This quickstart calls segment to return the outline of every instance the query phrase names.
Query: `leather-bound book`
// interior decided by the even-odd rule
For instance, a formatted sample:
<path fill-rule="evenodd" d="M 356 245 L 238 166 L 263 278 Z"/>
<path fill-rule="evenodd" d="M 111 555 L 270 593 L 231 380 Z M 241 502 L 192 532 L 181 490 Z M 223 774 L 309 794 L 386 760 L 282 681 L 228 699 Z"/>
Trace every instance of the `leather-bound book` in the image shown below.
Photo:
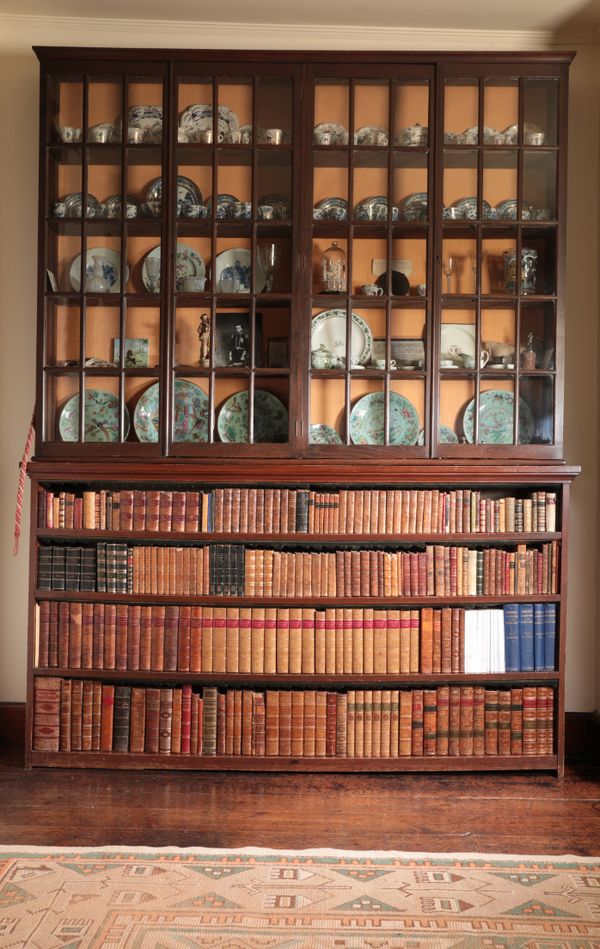
<path fill-rule="evenodd" d="M 356 757 L 356 723 L 355 719 L 356 713 L 356 691 L 350 689 L 347 691 L 346 714 L 346 753 L 347 757 L 352 758 Z"/>
<path fill-rule="evenodd" d="M 165 532 L 171 531 L 172 527 L 172 508 L 173 500 L 171 491 L 164 490 L 159 492 L 159 512 L 158 531 Z"/>
<path fill-rule="evenodd" d="M 351 610 L 352 622 L 352 647 L 351 670 L 353 674 L 362 674 L 364 671 L 364 619 L 363 610 L 359 608 L 355 608 Z"/>
<path fill-rule="evenodd" d="M 265 533 L 272 534 L 274 530 L 273 514 L 274 502 L 274 489 L 269 487 L 264 490 L 264 529 Z"/>
<path fill-rule="evenodd" d="M 115 686 L 114 703 L 113 743 L 112 748 L 113 752 L 120 752 L 125 753 L 129 751 L 130 715 L 131 691 L 131 687 L 126 685 L 119 685 Z"/>
<path fill-rule="evenodd" d="M 145 491 L 145 524 L 143 529 L 147 531 L 158 531 L 160 520 L 160 491 L 152 489 Z M 135 518 L 135 509 L 134 516 Z"/>
<path fill-rule="evenodd" d="M 334 692 L 323 693 L 325 696 L 325 755 L 328 757 L 336 757 L 337 735 L 337 721 L 338 693 Z M 317 721 L 317 755 L 320 755 L 319 749 L 318 730 L 319 726 Z M 320 714 L 317 708 L 317 716 Z"/>
<path fill-rule="evenodd" d="M 279 756 L 279 719 L 280 711 L 279 692 L 272 690 L 267 690 L 266 695 L 265 752 L 266 756 Z"/>
<path fill-rule="evenodd" d="M 447 674 L 452 672 L 452 611 L 450 607 L 443 607 L 440 612 L 441 632 L 440 636 L 441 644 L 441 672 Z"/>
<path fill-rule="evenodd" d="M 225 718 L 224 741 L 224 754 L 231 757 L 234 753 L 234 716 L 235 690 L 228 689 L 225 696 Z"/>
<path fill-rule="evenodd" d="M 57 652 L 58 666 L 61 668 L 68 668 L 69 660 L 69 637 L 71 604 L 61 600 L 58 604 L 57 645 Z"/>
<path fill-rule="evenodd" d="M 305 692 L 298 690 L 294 690 L 291 694 L 291 755 L 294 757 L 302 757 L 304 754 L 304 702 Z"/>
<path fill-rule="evenodd" d="M 48 666 L 55 667 L 59 665 L 59 603 L 56 601 L 51 601 L 49 605 L 48 651 Z"/>
<path fill-rule="evenodd" d="M 352 674 L 352 610 L 348 608 L 341 608 L 337 610 L 338 623 L 340 628 L 341 638 L 341 643 L 342 667 L 340 671 L 346 674 Z"/>
<path fill-rule="evenodd" d="M 317 757 L 325 757 L 327 748 L 327 692 L 319 690 L 315 692 L 315 728 L 314 755 Z"/>
<path fill-rule="evenodd" d="M 131 692 L 130 729 L 129 752 L 142 754 L 145 749 L 145 723 L 146 689 L 139 687 L 132 687 Z"/>
<path fill-rule="evenodd" d="M 549 755 L 554 754 L 554 707 L 555 695 L 554 690 L 550 687 L 546 687 L 546 747 L 545 754 Z"/>
<path fill-rule="evenodd" d="M 159 754 L 171 754 L 171 744 L 173 717 L 173 688 L 169 687 L 164 687 L 160 688 L 159 711 Z"/>
<path fill-rule="evenodd" d="M 355 757 L 362 758 L 366 756 L 365 745 L 365 714 L 367 702 L 367 695 L 366 690 L 356 690 L 355 695 L 354 722 L 354 743 Z"/>
<path fill-rule="evenodd" d="M 256 607 L 252 609 L 251 628 L 251 672 L 257 674 L 262 674 L 264 670 L 265 636 L 265 622 L 266 616 L 264 607 Z"/>
<path fill-rule="evenodd" d="M 315 674 L 315 611 L 311 608 L 303 608 L 301 612 L 301 672 L 304 674 Z"/>
<path fill-rule="evenodd" d="M 426 756 L 435 756 L 437 752 L 437 691 L 434 689 L 425 689 L 423 692 L 423 754 Z"/>
<path fill-rule="evenodd" d="M 265 493 L 264 489 L 257 489 L 256 496 L 256 525 L 255 529 L 257 533 L 265 533 Z"/>
<path fill-rule="evenodd" d="M 274 488 L 273 491 L 272 510 L 273 508 L 272 523 L 272 531 L 279 534 L 284 533 L 282 525 L 282 495 L 285 495 L 285 489 Z M 287 523 L 287 501 L 284 506 L 285 510 L 285 519 Z"/>
<path fill-rule="evenodd" d="M 146 753 L 158 754 L 159 750 L 159 745 L 161 690 L 159 688 L 151 687 L 146 690 L 146 710 L 145 733 L 145 749 Z"/>
<path fill-rule="evenodd" d="M 410 626 L 409 671 L 411 673 L 419 673 L 420 637 L 420 617 L 419 610 L 414 609 L 410 610 L 409 621 Z"/>
<path fill-rule="evenodd" d="M 212 659 L 212 671 L 217 672 L 226 672 L 226 608 L 222 607 L 215 607 L 213 610 L 213 625 L 212 636 L 213 640 Z"/>
<path fill-rule="evenodd" d="M 124 604 L 116 604 L 115 662 L 115 668 L 118 670 L 127 670 L 127 650 L 128 628 L 128 606 Z"/>
<path fill-rule="evenodd" d="M 474 711 L 473 703 L 474 699 L 472 686 L 461 686 L 461 717 L 460 740 L 460 752 L 461 756 L 473 756 Z"/>
<path fill-rule="evenodd" d="M 347 757 L 347 714 L 348 696 L 344 693 L 330 693 L 335 695 L 336 699 L 336 707 L 335 720 L 336 724 L 335 739 L 335 749 L 333 753 L 336 757 L 343 758 Z"/>
<path fill-rule="evenodd" d="M 242 711 L 243 707 L 242 690 L 234 689 L 233 714 L 233 754 L 239 757 L 242 753 Z"/>
<path fill-rule="evenodd" d="M 482 686 L 475 686 L 473 690 L 473 755 L 481 757 L 485 755 L 485 688 Z"/>
<path fill-rule="evenodd" d="M 217 696 L 217 721 L 216 744 L 216 754 L 222 757 L 225 753 L 226 741 L 226 694 L 218 691 Z"/>
<path fill-rule="evenodd" d="M 276 611 L 276 670 L 277 674 L 288 674 L 289 670 L 289 630 L 290 612 L 288 608 L 279 607 Z"/>
<path fill-rule="evenodd" d="M 234 492 L 233 488 L 225 488 L 223 491 L 223 499 L 222 506 L 223 508 L 221 529 L 223 533 L 231 533 L 234 514 L 233 506 L 234 502 Z M 237 516 L 239 517 L 239 501 Z"/>
<path fill-rule="evenodd" d="M 204 686 L 202 692 L 203 709 L 202 716 L 202 756 L 215 756 L 217 752 L 217 688 L 212 686 Z"/>
<path fill-rule="evenodd" d="M 93 681 L 92 704 L 92 751 L 96 752 L 100 751 L 101 722 L 102 706 L 102 683 L 98 681 Z"/>
<path fill-rule="evenodd" d="M 372 690 L 371 695 L 371 744 L 369 756 L 375 758 L 381 757 L 381 715 L 382 695 L 381 690 Z M 365 738 L 366 734 L 367 723 L 365 714 Z"/>
<path fill-rule="evenodd" d="M 449 693 L 449 726 L 448 749 L 449 756 L 456 757 L 460 755 L 460 709 L 461 703 L 460 686 L 450 686 Z"/>
<path fill-rule="evenodd" d="M 451 673 L 458 673 L 464 670 L 464 662 L 462 668 L 460 661 L 460 621 L 461 613 L 465 613 L 463 608 L 451 608 L 450 625 L 451 646 L 450 669 Z"/>
<path fill-rule="evenodd" d="M 523 754 L 523 688 L 513 688 L 511 691 L 511 716 L 510 739 L 510 755 L 519 755 Z"/>
<path fill-rule="evenodd" d="M 412 693 L 412 756 L 423 756 L 424 752 L 424 690 L 420 689 L 415 689 Z"/>
<path fill-rule="evenodd" d="M 421 752 L 414 751 L 413 744 L 414 725 L 413 720 L 413 697 L 414 693 L 408 690 L 391 690 L 391 757 L 407 757 Z"/>
<path fill-rule="evenodd" d="M 301 674 L 302 670 L 302 609 L 298 608 L 291 608 L 289 611 L 289 674 Z"/>
<path fill-rule="evenodd" d="M 81 668 L 82 644 L 82 603 L 78 602 L 73 602 L 68 605 L 68 659 L 67 664 L 69 668 L 76 669 Z"/>
<path fill-rule="evenodd" d="M 313 610 L 315 654 L 315 673 L 320 675 L 326 674 L 327 668 L 327 663 L 326 648 L 327 642 L 326 637 L 325 614 L 325 610 Z"/>
<path fill-rule="evenodd" d="M 277 671 L 277 612 L 275 608 L 265 608 L 264 631 L 264 650 L 263 671 L 267 674 L 275 674 Z"/>
<path fill-rule="evenodd" d="M 139 656 L 137 669 L 141 671 L 146 671 L 151 669 L 152 631 L 153 624 L 152 621 L 153 607 L 148 605 L 142 605 L 139 609 L 140 614 L 139 627 Z"/>
<path fill-rule="evenodd" d="M 92 726 L 93 704 L 93 682 L 90 680 L 85 680 L 82 684 L 82 699 L 81 722 L 81 750 L 89 753 L 92 749 Z"/>
<path fill-rule="evenodd" d="M 126 651 L 126 668 L 130 671 L 138 671 L 140 667 L 141 631 L 141 617 L 142 607 L 138 604 L 134 604 L 125 607 Z"/>
<path fill-rule="evenodd" d="M 511 754 L 511 693 L 509 689 L 502 689 L 498 691 L 498 754 L 502 756 L 507 756 Z"/>
<path fill-rule="evenodd" d="M 252 634 L 251 630 L 252 616 L 253 611 L 249 608 L 242 608 L 238 610 L 238 671 L 247 673 L 252 671 L 251 658 L 251 638 Z"/>
<path fill-rule="evenodd" d="M 140 489 L 135 489 L 133 492 L 133 512 L 132 529 L 135 531 L 144 531 L 146 527 L 146 493 Z"/>
<path fill-rule="evenodd" d="M 186 495 L 185 491 L 172 491 L 172 507 L 171 530 L 177 532 L 183 532 L 185 529 Z"/>
<path fill-rule="evenodd" d="M 279 749 L 277 753 L 282 756 L 291 756 L 292 752 L 291 742 L 292 730 L 292 693 L 286 690 L 278 692 L 279 698 L 278 727 L 279 729 Z"/>
<path fill-rule="evenodd" d="M 204 705 L 202 696 L 197 695 L 197 736 L 196 740 L 197 746 L 197 754 L 202 756 L 203 740 L 203 711 Z M 194 705 L 192 714 L 194 714 Z"/>
<path fill-rule="evenodd" d="M 316 694 L 315 690 L 305 690 L 304 695 L 303 741 L 303 755 L 306 757 L 315 757 L 316 728 Z"/>
<path fill-rule="evenodd" d="M 433 611 L 433 623 L 432 644 L 433 648 L 432 663 L 432 669 L 433 673 L 440 673 L 442 670 L 442 614 L 441 610 L 437 609 Z"/>
<path fill-rule="evenodd" d="M 151 627 L 150 631 L 151 639 L 151 670 L 160 671 L 164 669 L 166 628 L 166 607 L 162 605 L 154 605 L 151 609 Z"/>
<path fill-rule="evenodd" d="M 41 601 L 37 607 L 36 614 L 36 628 L 37 632 L 36 651 L 36 666 L 42 668 L 48 667 L 49 663 L 49 641 L 50 619 L 50 603 L 47 601 Z"/>
<path fill-rule="evenodd" d="M 252 723 L 251 746 L 251 754 L 256 757 L 264 757 L 266 750 L 266 721 L 265 696 L 263 692 L 251 692 L 252 700 Z"/>
<path fill-rule="evenodd" d="M 58 680 L 60 685 L 59 697 L 60 705 L 60 716 L 58 737 L 58 749 L 62 752 L 67 752 L 71 751 L 71 728 L 72 706 L 72 680 L 68 679 Z M 38 709 L 37 702 L 38 692 L 36 689 L 36 702 L 35 723 L 37 724 Z M 36 683 L 40 680 L 37 678 Z M 56 750 L 54 749 L 45 749 L 48 750 Z"/>
<path fill-rule="evenodd" d="M 103 669 L 116 669 L 116 604 L 110 604 L 105 604 L 104 629 L 104 658 Z"/>
<path fill-rule="evenodd" d="M 190 755 L 197 755 L 201 749 L 201 738 L 199 735 L 200 724 L 201 720 L 200 705 L 201 700 L 198 694 L 192 691 L 191 698 L 190 727 Z"/>
<path fill-rule="evenodd" d="M 387 657 L 388 615 L 386 610 L 373 610 L 373 672 L 377 674 L 384 674 L 388 671 L 387 666 Z"/>
<path fill-rule="evenodd" d="M 227 607 L 225 615 L 225 648 L 226 672 L 238 673 L 239 669 L 239 608 Z"/>
<path fill-rule="evenodd" d="M 197 533 L 200 529 L 200 493 L 197 491 L 186 491 L 185 514 L 184 529 L 186 533 Z"/>
<path fill-rule="evenodd" d="M 385 758 L 389 758 L 391 754 L 391 690 L 381 690 L 381 732 L 380 755 Z"/>
<path fill-rule="evenodd" d="M 190 671 L 191 643 L 191 607 L 182 605 L 179 609 L 178 634 L 177 641 L 177 661 L 176 668 L 180 671 Z"/>
<path fill-rule="evenodd" d="M 102 683 L 102 699 L 101 712 L 100 735 L 100 752 L 111 752 L 113 747 L 114 702 L 115 700 L 115 688 L 113 684 Z"/>
<path fill-rule="evenodd" d="M 539 686 L 536 690 L 536 749 L 535 754 L 544 756 L 547 752 L 547 722 L 548 688 Z"/>
<path fill-rule="evenodd" d="M 436 743 L 436 756 L 448 756 L 449 752 L 449 685 L 438 686 L 437 693 Z"/>

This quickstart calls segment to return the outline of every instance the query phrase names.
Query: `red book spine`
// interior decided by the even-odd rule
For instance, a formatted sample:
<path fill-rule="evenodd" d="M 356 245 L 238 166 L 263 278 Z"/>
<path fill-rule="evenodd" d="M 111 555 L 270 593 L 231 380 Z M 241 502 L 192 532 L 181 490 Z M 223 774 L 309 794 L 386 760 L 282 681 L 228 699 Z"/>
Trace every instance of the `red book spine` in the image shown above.
<path fill-rule="evenodd" d="M 100 735 L 100 751 L 108 752 L 112 752 L 113 740 L 114 702 L 115 687 L 113 685 L 102 683 L 102 701 L 101 712 Z"/>
<path fill-rule="evenodd" d="M 191 748 L 191 720 L 192 698 L 192 689 L 191 684 L 183 684 L 182 689 L 181 718 L 181 754 L 190 754 Z"/>
<path fill-rule="evenodd" d="M 133 491 L 133 531 L 143 531 L 146 526 L 146 496 L 144 491 L 137 489 Z"/>
<path fill-rule="evenodd" d="M 140 667 L 141 626 L 141 613 L 142 607 L 137 604 L 128 606 L 127 654 L 127 669 L 133 671 L 138 671 Z"/>
<path fill-rule="evenodd" d="M 95 602 L 93 612 L 93 669 L 104 669 L 104 644 L 105 622 L 105 604 Z"/>
<path fill-rule="evenodd" d="M 59 751 L 59 746 L 61 711 L 61 678 L 39 676 L 34 679 L 34 710 L 33 733 L 33 749 L 40 751 Z"/>
<path fill-rule="evenodd" d="M 71 604 L 66 602 L 60 601 L 58 605 L 58 667 L 67 669 L 69 661 L 69 617 Z"/>
<path fill-rule="evenodd" d="M 151 638 L 151 656 L 150 669 L 159 671 L 164 669 L 165 621 L 166 623 L 166 607 L 157 605 L 151 607 L 151 626 L 150 630 Z"/>
<path fill-rule="evenodd" d="M 179 632 L 177 648 L 177 669 L 180 671 L 190 671 L 191 630 L 191 606 L 181 606 L 179 609 Z"/>
<path fill-rule="evenodd" d="M 185 492 L 179 491 L 174 491 L 172 494 L 173 498 L 172 505 L 172 523 L 171 530 L 179 532 L 183 532 L 185 528 L 185 519 L 186 497 Z"/>
<path fill-rule="evenodd" d="M 128 624 L 128 606 L 124 604 L 118 604 L 116 610 L 116 643 L 115 656 L 116 662 L 114 667 L 118 670 L 123 670 L 127 669 Z"/>
<path fill-rule="evenodd" d="M 85 601 L 82 606 L 82 620 L 81 667 L 85 669 L 89 669 L 93 668 L 93 645 L 94 623 L 94 604 Z"/>
<path fill-rule="evenodd" d="M 152 668 L 151 659 L 152 629 L 152 613 L 153 607 L 146 605 L 142 605 L 140 612 L 140 635 L 139 668 L 140 671 L 147 671 Z"/>
<path fill-rule="evenodd" d="M 202 607 L 196 605 L 191 607 L 190 620 L 190 671 L 195 672 L 202 671 Z"/>
<path fill-rule="evenodd" d="M 200 494 L 197 490 L 190 492 L 186 492 L 185 517 L 185 532 L 198 532 L 200 528 Z"/>
<path fill-rule="evenodd" d="M 105 604 L 104 643 L 104 669 L 115 669 L 116 665 L 116 604 Z"/>
<path fill-rule="evenodd" d="M 164 532 L 171 531 L 172 527 L 172 491 L 159 491 L 159 531 Z"/>

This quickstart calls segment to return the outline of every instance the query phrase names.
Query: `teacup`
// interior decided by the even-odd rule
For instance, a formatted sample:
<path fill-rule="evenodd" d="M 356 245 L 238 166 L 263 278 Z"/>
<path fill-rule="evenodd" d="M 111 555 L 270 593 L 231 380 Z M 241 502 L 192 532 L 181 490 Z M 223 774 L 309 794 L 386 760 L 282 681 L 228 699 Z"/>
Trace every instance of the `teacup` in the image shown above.
<path fill-rule="evenodd" d="M 180 144 L 186 144 L 189 142 L 189 138 L 187 132 L 180 128 L 177 134 L 177 142 Z"/>
<path fill-rule="evenodd" d="M 386 370 L 386 359 L 375 359 L 375 367 L 380 370 Z M 389 368 L 393 371 L 397 369 L 397 362 L 395 359 L 391 359 L 389 363 Z"/>
<path fill-rule="evenodd" d="M 269 205 L 259 205 L 257 210 L 258 214 L 258 218 L 264 220 L 273 220 L 275 217 L 275 210 L 273 206 Z"/>
<path fill-rule="evenodd" d="M 182 289 L 187 292 L 200 292 L 204 291 L 206 281 L 206 277 L 193 276 L 192 275 L 183 277 L 182 282 Z"/>
<path fill-rule="evenodd" d="M 526 132 L 524 136 L 524 144 L 531 146 L 540 146 L 544 144 L 545 140 L 545 133 L 541 131 L 537 132 Z"/>
<path fill-rule="evenodd" d="M 224 134 L 223 141 L 228 144 L 241 144 L 241 133 L 239 129 L 234 129 Z M 221 139 L 221 136 L 218 137 Z"/>
<path fill-rule="evenodd" d="M 144 139 L 144 130 L 141 128 L 133 126 L 129 126 L 127 132 L 127 137 L 128 143 L 134 145 L 143 143 Z"/>
<path fill-rule="evenodd" d="M 317 145 L 327 146 L 332 145 L 334 141 L 334 137 L 332 131 L 320 131 L 315 134 L 315 140 Z"/>
<path fill-rule="evenodd" d="M 77 143 L 81 141 L 81 128 L 72 126 L 60 126 L 58 129 L 59 136 L 62 142 L 67 143 Z"/>
<path fill-rule="evenodd" d="M 64 201 L 58 201 L 53 204 L 52 212 L 54 217 L 59 218 L 64 218 L 66 215 L 66 205 Z"/>
<path fill-rule="evenodd" d="M 462 211 L 457 207 L 450 206 L 443 208 L 443 220 L 458 220 L 462 219 Z"/>
<path fill-rule="evenodd" d="M 139 217 L 139 210 L 138 205 L 130 202 L 128 202 L 126 206 L 126 215 L 127 219 L 133 219 Z"/>
<path fill-rule="evenodd" d="M 284 135 L 283 129 L 279 128 L 271 128 L 263 130 L 263 139 L 265 144 L 278 145 L 282 144 Z"/>
<path fill-rule="evenodd" d="M 104 123 L 91 127 L 88 131 L 88 141 L 92 143 L 103 144 L 109 143 L 113 137 L 114 129 L 112 125 L 108 123 Z"/>
<path fill-rule="evenodd" d="M 382 287 L 375 284 L 366 284 L 360 286 L 360 291 L 362 295 L 373 296 L 382 296 L 384 292 Z"/>
<path fill-rule="evenodd" d="M 252 218 L 252 203 L 245 201 L 239 201 L 232 204 L 233 214 L 234 218 L 238 220 L 246 220 Z"/>
<path fill-rule="evenodd" d="M 426 297 L 427 293 L 427 289 L 426 284 L 422 283 L 418 283 L 416 287 L 417 295 L 420 297 Z"/>
<path fill-rule="evenodd" d="M 211 127 L 206 129 L 201 129 L 196 132 L 194 138 L 195 142 L 202 144 L 211 144 L 213 141 L 213 131 Z"/>
<path fill-rule="evenodd" d="M 205 218 L 207 215 L 207 210 L 205 206 L 201 204 L 184 203 L 182 210 L 183 216 L 194 219 Z"/>
<path fill-rule="evenodd" d="M 241 144 L 251 144 L 252 140 L 252 125 L 246 125 L 239 128 L 239 140 Z"/>
<path fill-rule="evenodd" d="M 162 210 L 162 205 L 161 201 L 154 200 L 143 203 L 141 207 L 142 213 L 146 216 L 157 218 L 161 216 Z"/>

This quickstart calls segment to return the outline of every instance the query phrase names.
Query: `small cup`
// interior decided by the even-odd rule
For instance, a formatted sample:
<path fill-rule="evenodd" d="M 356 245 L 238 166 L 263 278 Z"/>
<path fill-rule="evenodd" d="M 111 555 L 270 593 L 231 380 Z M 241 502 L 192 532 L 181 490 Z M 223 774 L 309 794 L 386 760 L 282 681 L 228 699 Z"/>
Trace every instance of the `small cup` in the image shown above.
<path fill-rule="evenodd" d="M 374 130 L 371 136 L 368 137 L 373 140 L 368 143 L 377 146 L 388 146 L 389 140 L 387 133 L 381 130 Z"/>
<path fill-rule="evenodd" d="M 378 286 L 375 284 L 366 284 L 360 286 L 360 291 L 362 295 L 371 296 L 382 296 L 384 292 L 382 287 Z"/>
<path fill-rule="evenodd" d="M 107 123 L 92 126 L 88 131 L 88 139 L 91 143 L 102 144 L 106 144 L 110 142 L 114 131 L 113 126 Z"/>
<path fill-rule="evenodd" d="M 235 129 L 228 132 L 225 136 L 225 142 L 229 144 L 241 144 L 241 133 L 239 129 Z"/>
<path fill-rule="evenodd" d="M 240 143 L 248 145 L 252 143 L 252 125 L 245 125 L 239 128 L 240 138 Z"/>
<path fill-rule="evenodd" d="M 443 212 L 443 220 L 458 220 L 462 219 L 462 211 L 456 207 L 450 206 L 448 207 L 444 207 Z"/>
<path fill-rule="evenodd" d="M 182 289 L 186 292 L 203 292 L 205 287 L 206 277 L 193 276 L 183 276 L 182 283 Z"/>
<path fill-rule="evenodd" d="M 333 144 L 333 133 L 330 131 L 321 131 L 316 134 L 315 138 L 318 145 L 325 146 L 329 146 Z"/>
<path fill-rule="evenodd" d="M 77 143 L 81 141 L 81 128 L 70 126 L 59 126 L 58 132 L 60 139 L 63 143 Z"/>
<path fill-rule="evenodd" d="M 142 144 L 144 140 L 144 131 L 142 128 L 130 126 L 127 131 L 128 143 L 132 145 Z"/>
<path fill-rule="evenodd" d="M 535 211 L 533 216 L 535 220 L 542 221 L 548 221 L 553 219 L 554 215 L 550 208 L 540 208 Z"/>
<path fill-rule="evenodd" d="M 427 293 L 427 289 L 426 284 L 422 283 L 418 283 L 416 287 L 417 295 L 420 297 L 426 297 Z"/>
<path fill-rule="evenodd" d="M 233 215 L 236 220 L 247 220 L 252 218 L 252 203 L 240 201 L 233 204 Z"/>
<path fill-rule="evenodd" d="M 128 202 L 126 206 L 126 216 L 129 220 L 137 218 L 139 215 L 139 210 L 138 205 L 130 202 Z"/>
<path fill-rule="evenodd" d="M 66 218 L 66 205 L 64 201 L 58 201 L 53 204 L 52 213 L 55 218 Z"/>
<path fill-rule="evenodd" d="M 189 138 L 187 132 L 180 128 L 179 127 L 177 135 L 177 140 L 179 144 L 186 144 L 189 142 Z"/>
<path fill-rule="evenodd" d="M 187 203 L 183 204 L 182 212 L 183 216 L 192 219 L 196 219 L 205 218 L 207 215 L 207 210 L 205 206 L 201 204 Z"/>
<path fill-rule="evenodd" d="M 264 143 L 272 145 L 278 145 L 282 144 L 283 140 L 283 129 L 277 128 L 270 128 L 264 130 Z"/>
<path fill-rule="evenodd" d="M 258 218 L 262 220 L 273 220 L 275 217 L 275 208 L 271 205 L 259 205 L 257 211 L 258 209 Z"/>
<path fill-rule="evenodd" d="M 537 132 L 526 132 L 524 136 L 524 144 L 531 146 L 542 146 L 545 141 L 545 133 L 541 131 Z"/>
<path fill-rule="evenodd" d="M 144 214 L 151 217 L 156 218 L 160 217 L 162 213 L 162 205 L 161 201 L 154 200 L 146 202 L 142 206 L 142 210 Z"/>
<path fill-rule="evenodd" d="M 195 142 L 202 144 L 211 144 L 213 141 L 213 132 L 212 128 L 198 130 L 195 134 Z"/>

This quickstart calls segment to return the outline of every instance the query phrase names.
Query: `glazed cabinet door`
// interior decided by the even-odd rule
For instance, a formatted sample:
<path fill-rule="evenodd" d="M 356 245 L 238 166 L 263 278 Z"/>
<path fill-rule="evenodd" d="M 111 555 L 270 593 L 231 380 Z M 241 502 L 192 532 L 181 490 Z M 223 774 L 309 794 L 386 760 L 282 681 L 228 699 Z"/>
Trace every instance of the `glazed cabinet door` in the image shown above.
<path fill-rule="evenodd" d="M 45 454 L 78 452 L 110 454 L 131 453 L 157 453 L 159 434 L 155 405 L 161 368 L 162 338 L 165 322 L 164 299 L 158 291 L 165 272 L 160 250 L 166 239 L 166 218 L 160 198 L 167 151 L 163 132 L 168 112 L 165 71 L 161 64 L 86 63 L 52 64 L 52 73 L 42 71 L 39 310 L 41 322 L 38 358 L 38 446 Z"/>
<path fill-rule="evenodd" d="M 173 178 L 169 199 L 173 233 L 174 277 L 168 289 L 170 311 L 174 314 L 169 341 L 169 451 L 174 454 L 218 453 L 287 455 L 295 448 L 298 413 L 296 328 L 294 324 L 294 304 L 298 280 L 298 189 L 300 133 L 300 74 L 297 66 L 278 63 L 185 63 L 175 67 L 171 137 L 173 142 Z"/>
<path fill-rule="evenodd" d="M 380 451 L 406 457 L 422 456 L 428 451 L 431 314 L 433 149 L 433 70 L 427 66 L 313 67 L 309 84 L 310 158 L 308 241 L 311 263 L 303 327 L 309 343 L 307 356 L 309 441 L 309 454 L 335 454 L 342 445 L 358 455 Z"/>
<path fill-rule="evenodd" d="M 445 66 L 439 85 L 438 157 L 441 174 L 436 216 L 442 222 L 436 247 L 439 324 L 436 329 L 437 449 L 441 455 L 518 456 L 557 456 L 562 440 L 562 316 L 558 306 L 562 288 L 564 175 L 563 158 L 566 152 L 566 75 L 543 65 L 522 70 L 505 66 L 469 69 Z"/>

